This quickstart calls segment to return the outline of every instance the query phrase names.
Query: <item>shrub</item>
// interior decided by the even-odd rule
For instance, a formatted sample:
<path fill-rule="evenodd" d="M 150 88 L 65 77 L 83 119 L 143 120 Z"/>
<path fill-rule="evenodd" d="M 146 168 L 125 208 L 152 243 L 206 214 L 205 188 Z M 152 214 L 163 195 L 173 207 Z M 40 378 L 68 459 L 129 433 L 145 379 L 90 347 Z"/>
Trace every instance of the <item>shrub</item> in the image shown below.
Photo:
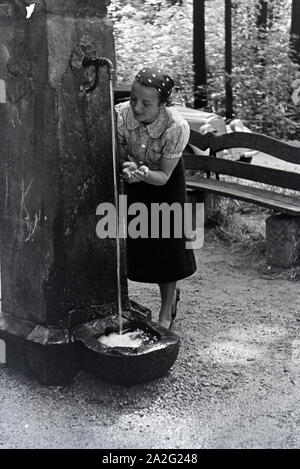
<path fill-rule="evenodd" d="M 290 48 L 289 25 L 291 13 L 291 0 L 272 0 L 272 14 L 264 32 L 257 27 L 257 15 L 259 11 L 259 1 L 232 0 L 233 10 L 233 61 L 232 80 L 235 115 L 254 131 L 262 132 L 274 137 L 294 139 L 297 135 L 297 120 L 299 113 L 291 99 L 292 84 L 300 70 L 290 59 Z M 137 71 L 143 66 L 149 64 L 158 64 L 167 70 L 182 86 L 188 100 L 192 101 L 193 96 L 192 15 L 192 0 L 163 0 L 159 1 L 149 0 L 112 0 L 109 11 L 114 24 L 116 43 L 117 72 L 119 81 L 132 81 Z M 206 8 L 206 43 L 209 107 L 219 113 L 224 113 L 225 92 L 224 67 L 224 0 L 210 0 L 205 2 Z"/>

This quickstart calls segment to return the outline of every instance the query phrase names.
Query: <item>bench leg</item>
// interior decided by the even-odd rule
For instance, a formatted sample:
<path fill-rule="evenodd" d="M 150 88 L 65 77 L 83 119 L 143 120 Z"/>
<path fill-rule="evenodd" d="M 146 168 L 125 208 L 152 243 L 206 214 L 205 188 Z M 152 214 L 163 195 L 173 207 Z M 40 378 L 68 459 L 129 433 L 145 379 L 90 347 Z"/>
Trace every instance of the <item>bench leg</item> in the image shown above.
<path fill-rule="evenodd" d="M 204 194 L 200 192 L 196 191 L 187 191 L 187 199 L 188 203 L 192 204 L 193 208 L 192 213 L 192 222 L 190 228 L 194 231 L 194 236 L 192 236 L 192 241 L 186 246 L 190 249 L 202 249 L 204 242 Z"/>
<path fill-rule="evenodd" d="M 296 264 L 300 257 L 300 217 L 295 217 L 284 214 L 269 216 L 266 221 L 266 249 L 267 261 L 269 265 L 287 268 Z"/>
<path fill-rule="evenodd" d="M 223 216 L 227 212 L 227 208 L 234 207 L 234 200 L 230 198 L 224 198 L 223 196 L 209 193 L 205 191 L 204 195 L 205 211 L 205 225 L 211 221 L 219 223 L 224 218 Z M 223 203 L 226 199 L 226 204 Z"/>

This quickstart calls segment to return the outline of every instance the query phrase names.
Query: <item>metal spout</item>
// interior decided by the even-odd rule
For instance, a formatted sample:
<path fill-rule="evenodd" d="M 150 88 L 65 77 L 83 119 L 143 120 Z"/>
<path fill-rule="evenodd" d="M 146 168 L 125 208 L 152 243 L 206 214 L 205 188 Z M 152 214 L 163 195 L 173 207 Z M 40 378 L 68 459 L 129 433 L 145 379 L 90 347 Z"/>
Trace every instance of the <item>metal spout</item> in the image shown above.
<path fill-rule="evenodd" d="M 106 66 L 108 70 L 109 80 L 113 81 L 115 71 L 114 66 L 111 60 L 105 57 L 98 57 L 94 59 L 93 59 L 86 57 L 82 60 L 82 65 L 86 68 L 92 66 L 95 68 L 95 80 L 93 84 L 90 88 L 86 89 L 87 92 L 91 92 L 97 87 L 99 79 L 99 68 L 105 66 Z"/>

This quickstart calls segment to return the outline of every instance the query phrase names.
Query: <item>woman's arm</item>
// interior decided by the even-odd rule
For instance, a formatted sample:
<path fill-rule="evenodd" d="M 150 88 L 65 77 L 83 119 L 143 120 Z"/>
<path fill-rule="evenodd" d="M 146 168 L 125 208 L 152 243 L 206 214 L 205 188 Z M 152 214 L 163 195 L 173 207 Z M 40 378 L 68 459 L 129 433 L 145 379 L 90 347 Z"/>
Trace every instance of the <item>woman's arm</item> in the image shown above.
<path fill-rule="evenodd" d="M 170 177 L 178 162 L 180 158 L 173 159 L 161 158 L 160 163 L 160 170 L 150 170 L 146 171 L 142 169 L 146 167 L 141 167 L 131 173 L 131 182 L 138 182 L 143 181 L 149 184 L 154 185 L 161 186 L 166 184 Z"/>

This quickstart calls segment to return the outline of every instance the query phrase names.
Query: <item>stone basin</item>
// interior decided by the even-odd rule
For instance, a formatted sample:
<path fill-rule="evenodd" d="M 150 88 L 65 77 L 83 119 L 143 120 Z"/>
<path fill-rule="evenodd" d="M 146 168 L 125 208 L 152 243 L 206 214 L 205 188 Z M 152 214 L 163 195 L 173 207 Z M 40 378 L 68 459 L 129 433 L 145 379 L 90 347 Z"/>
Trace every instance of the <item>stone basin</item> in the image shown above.
<path fill-rule="evenodd" d="M 180 340 L 174 333 L 147 319 L 132 318 L 130 319 L 124 319 L 123 326 L 124 330 L 141 330 L 154 338 L 153 343 L 145 342 L 140 346 L 135 348 L 127 347 L 109 347 L 99 342 L 99 338 L 104 335 L 119 331 L 118 318 L 113 317 L 105 321 L 97 319 L 85 324 L 78 326 L 74 331 L 74 338 L 77 345 L 77 350 L 79 363 L 80 368 L 91 373 L 96 377 L 100 379 L 114 384 L 131 385 L 150 381 L 162 377 L 167 373 L 174 363 L 178 355 L 180 346 Z"/>

